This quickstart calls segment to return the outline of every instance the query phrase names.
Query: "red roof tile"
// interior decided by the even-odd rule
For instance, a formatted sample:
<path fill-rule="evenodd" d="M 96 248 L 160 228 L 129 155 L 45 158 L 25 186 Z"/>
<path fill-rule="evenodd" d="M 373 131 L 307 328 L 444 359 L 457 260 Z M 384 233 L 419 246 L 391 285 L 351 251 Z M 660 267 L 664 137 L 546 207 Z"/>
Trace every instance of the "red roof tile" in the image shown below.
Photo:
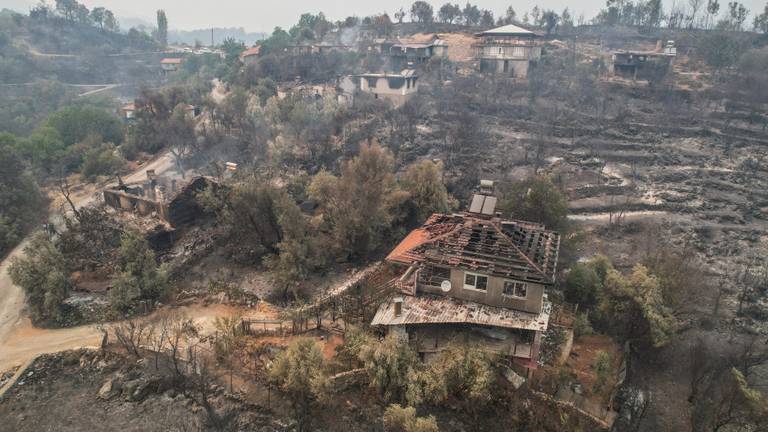
<path fill-rule="evenodd" d="M 482 271 L 504 277 L 512 277 L 533 282 L 549 284 L 554 282 L 554 276 L 559 248 L 559 234 L 545 229 L 540 225 L 529 222 L 483 218 L 464 213 L 455 215 L 433 214 L 423 226 L 410 233 L 388 256 L 387 260 L 407 265 L 422 262 L 462 268 L 474 271 Z"/>

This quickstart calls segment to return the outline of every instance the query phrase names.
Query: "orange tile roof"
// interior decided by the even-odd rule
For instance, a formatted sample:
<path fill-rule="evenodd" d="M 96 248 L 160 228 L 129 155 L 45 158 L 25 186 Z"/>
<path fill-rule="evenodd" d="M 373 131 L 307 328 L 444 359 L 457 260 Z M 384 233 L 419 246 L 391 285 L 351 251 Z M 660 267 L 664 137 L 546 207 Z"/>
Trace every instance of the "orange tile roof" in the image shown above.
<path fill-rule="evenodd" d="M 387 261 L 394 261 L 406 264 L 409 264 L 413 261 L 407 256 L 406 252 L 424 243 L 430 239 L 428 232 L 423 228 L 419 228 L 410 232 L 391 252 L 386 258 Z"/>
<path fill-rule="evenodd" d="M 419 228 L 411 232 L 387 257 L 387 261 L 410 265 L 423 262 L 451 267 L 459 267 L 472 271 L 483 271 L 505 277 L 514 277 L 539 283 L 550 284 L 554 282 L 560 239 L 559 233 L 546 230 L 543 226 L 523 221 L 493 219 L 478 217 L 470 213 L 452 215 L 434 214 Z"/>
<path fill-rule="evenodd" d="M 260 46 L 254 46 L 243 51 L 240 55 L 241 59 L 246 57 L 253 56 L 258 56 L 260 53 Z"/>
<path fill-rule="evenodd" d="M 162 64 L 180 64 L 182 61 L 182 59 L 180 58 L 163 58 L 161 61 Z"/>

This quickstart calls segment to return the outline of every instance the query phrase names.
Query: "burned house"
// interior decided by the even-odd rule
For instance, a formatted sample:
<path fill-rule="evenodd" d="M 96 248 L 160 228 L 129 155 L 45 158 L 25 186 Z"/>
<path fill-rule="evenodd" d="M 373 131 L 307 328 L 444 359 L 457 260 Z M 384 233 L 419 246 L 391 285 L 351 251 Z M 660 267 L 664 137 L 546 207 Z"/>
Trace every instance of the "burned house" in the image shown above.
<path fill-rule="evenodd" d="M 119 111 L 120 115 L 124 122 L 129 123 L 133 122 L 135 120 L 136 108 L 136 104 L 133 102 L 125 104 L 121 107 Z"/>
<path fill-rule="evenodd" d="M 475 55 L 479 64 L 479 68 L 481 72 L 497 74 L 520 78 L 526 78 L 531 68 L 541 58 L 542 48 L 539 35 L 516 25 L 510 24 L 476 34 L 477 37 L 481 38 L 481 42 L 474 44 Z"/>
<path fill-rule="evenodd" d="M 147 216 L 154 217 L 166 223 L 172 228 L 177 228 L 191 223 L 202 214 L 202 209 L 196 199 L 197 193 L 215 183 L 215 181 L 207 177 L 199 176 L 186 181 L 157 176 L 152 170 L 147 170 L 147 181 L 127 184 L 120 181 L 117 187 L 103 190 L 103 194 L 106 205 L 120 211 L 130 212 L 139 216 Z"/>
<path fill-rule="evenodd" d="M 304 44 L 292 45 L 285 48 L 285 52 L 294 55 L 327 54 L 334 52 L 342 53 L 354 51 L 354 46 L 339 43 L 327 42 L 324 41 L 316 44 Z"/>
<path fill-rule="evenodd" d="M 415 65 L 427 62 L 433 58 L 447 58 L 448 46 L 446 42 L 435 35 L 431 41 L 426 42 L 412 43 L 398 42 L 389 46 L 389 54 L 392 60 L 393 67 L 398 68 L 403 68 L 409 65 Z"/>
<path fill-rule="evenodd" d="M 484 181 L 484 187 L 473 198 L 469 210 L 458 214 L 434 214 L 419 228 L 412 231 L 385 259 L 404 271 L 395 284 L 398 293 L 379 307 L 371 324 L 385 328 L 387 332 L 409 340 L 424 357 L 439 352 L 455 339 L 476 343 L 487 350 L 501 354 L 513 363 L 530 370 L 536 368 L 543 333 L 548 329 L 552 307 L 544 290 L 554 283 L 560 240 L 560 235 L 536 223 L 502 219 L 495 211 L 496 199 L 493 195 L 491 182 Z"/>
<path fill-rule="evenodd" d="M 160 62 L 161 68 L 164 73 L 172 73 L 178 71 L 183 61 L 183 58 L 163 58 Z"/>
<path fill-rule="evenodd" d="M 676 49 L 673 41 L 669 41 L 666 46 L 662 49 L 661 40 L 654 51 L 624 50 L 614 51 L 611 56 L 612 58 L 612 69 L 614 75 L 635 80 L 642 80 L 653 81 L 666 74 L 672 65 L 672 61 L 676 56 Z"/>
<path fill-rule="evenodd" d="M 386 100 L 390 102 L 395 106 L 401 106 L 415 95 L 418 91 L 418 75 L 415 70 L 410 69 L 406 69 L 399 73 L 371 73 L 356 75 L 351 77 L 342 84 L 342 88 L 346 88 L 350 87 L 349 83 L 353 84 L 356 91 L 371 94 L 374 98 Z"/>

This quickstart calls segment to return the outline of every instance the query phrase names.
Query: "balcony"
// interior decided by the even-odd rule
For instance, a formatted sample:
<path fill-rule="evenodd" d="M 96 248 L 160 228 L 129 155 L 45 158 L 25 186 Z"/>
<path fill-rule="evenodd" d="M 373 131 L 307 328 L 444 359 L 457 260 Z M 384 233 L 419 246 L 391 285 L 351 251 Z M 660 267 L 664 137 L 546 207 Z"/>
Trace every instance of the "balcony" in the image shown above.
<path fill-rule="evenodd" d="M 475 57 L 479 59 L 492 60 L 538 60 L 541 56 L 541 47 L 532 45 L 502 44 L 481 44 L 474 46 Z"/>

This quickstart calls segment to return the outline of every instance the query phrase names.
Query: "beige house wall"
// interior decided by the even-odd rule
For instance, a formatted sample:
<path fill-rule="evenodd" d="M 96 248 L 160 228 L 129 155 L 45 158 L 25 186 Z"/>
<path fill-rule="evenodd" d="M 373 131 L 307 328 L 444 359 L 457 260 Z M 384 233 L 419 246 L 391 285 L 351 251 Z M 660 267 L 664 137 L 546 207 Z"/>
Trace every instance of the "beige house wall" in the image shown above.
<path fill-rule="evenodd" d="M 388 100 L 396 106 L 399 106 L 403 104 L 417 93 L 419 83 L 411 78 L 406 79 L 406 82 L 399 88 L 394 89 L 389 87 L 388 78 L 382 77 L 376 79 L 375 87 L 370 87 L 368 78 L 362 77 L 360 80 L 360 87 L 361 91 L 375 95 L 376 98 L 381 99 Z"/>
<path fill-rule="evenodd" d="M 496 307 L 501 307 L 533 313 L 540 313 L 543 306 L 544 285 L 527 282 L 527 295 L 524 299 L 503 295 L 504 282 L 514 280 L 485 275 L 481 272 L 473 273 L 488 276 L 488 286 L 485 292 L 472 289 L 464 288 L 465 271 L 460 269 L 451 269 L 451 289 L 447 292 L 442 291 L 440 287 L 421 284 L 417 287 L 420 291 L 433 294 L 444 295 Z"/>

